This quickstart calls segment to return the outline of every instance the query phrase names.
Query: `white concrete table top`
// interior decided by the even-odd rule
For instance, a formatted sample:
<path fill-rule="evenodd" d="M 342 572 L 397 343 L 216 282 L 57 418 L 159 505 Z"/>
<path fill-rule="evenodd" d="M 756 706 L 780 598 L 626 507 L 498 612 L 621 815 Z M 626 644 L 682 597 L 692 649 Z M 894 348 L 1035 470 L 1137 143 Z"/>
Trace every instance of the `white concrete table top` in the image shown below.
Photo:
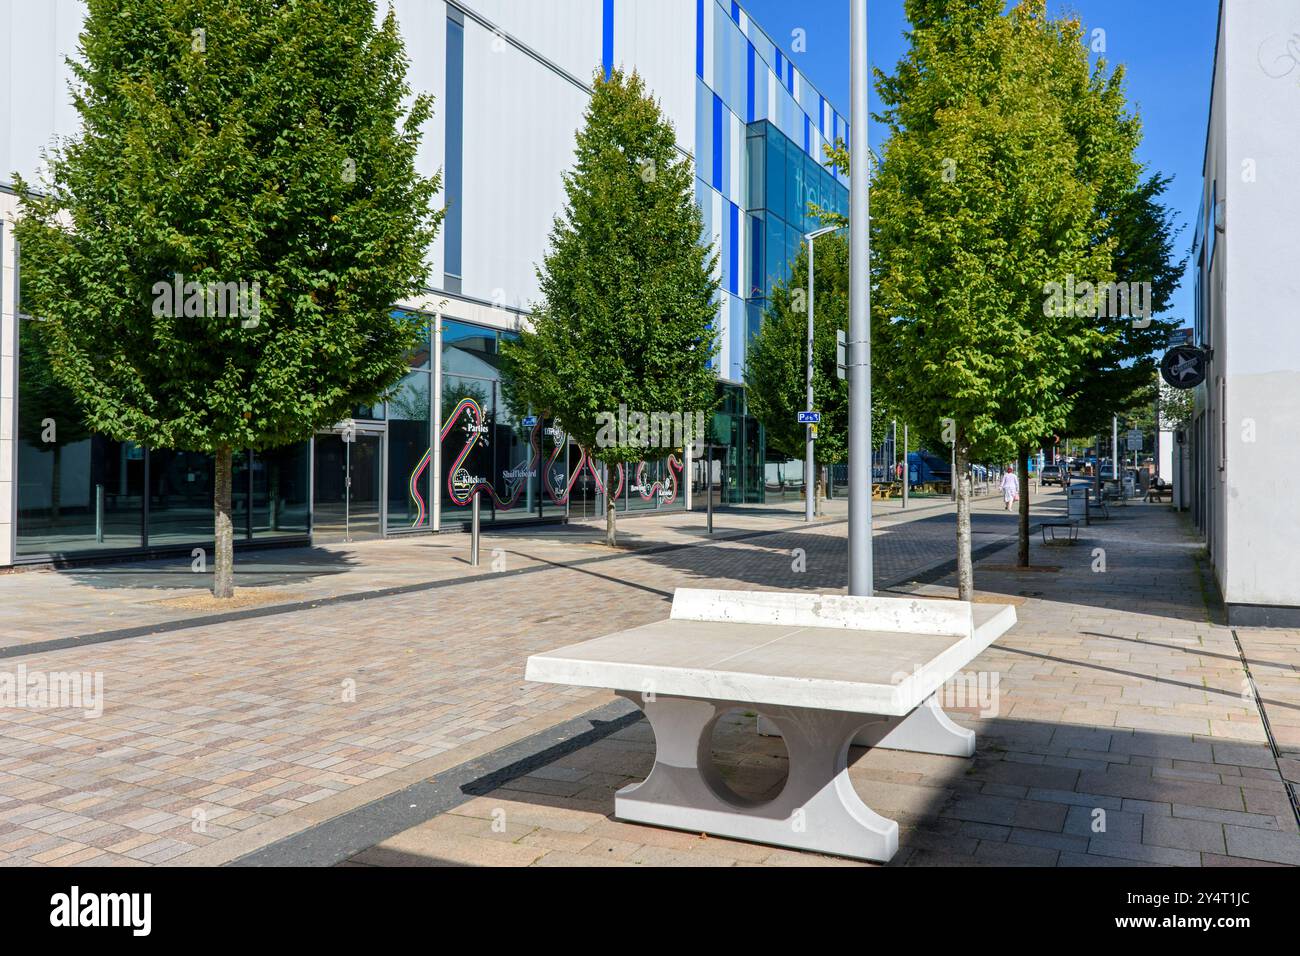
<path fill-rule="evenodd" d="M 810 600 L 802 613 L 763 606 L 771 592 L 680 591 L 673 605 L 675 617 L 529 657 L 526 674 L 528 680 L 677 696 L 901 716 L 910 712 L 1015 622 L 1014 607 L 999 605 L 963 605 L 953 602 L 900 599 L 840 599 L 873 602 L 868 614 L 845 614 L 813 613 Z M 679 618 L 680 604 L 701 604 L 699 595 L 728 595 L 731 611 L 728 620 L 696 620 Z M 932 615 L 928 633 L 910 630 L 927 611 Z M 783 617 L 793 622 L 817 621 L 821 626 L 799 623 L 765 624 L 752 621 Z M 761 594 L 750 615 L 739 614 L 733 609 Z M 855 620 L 905 629 L 851 627 Z M 787 595 L 813 600 L 819 595 Z M 936 612 L 948 618 L 935 624 Z"/>
<path fill-rule="evenodd" d="M 952 722 L 941 710 L 935 692 L 1016 621 L 1012 606 L 907 598 L 868 598 L 788 592 L 750 592 L 678 589 L 669 619 L 529 657 L 526 669 L 527 680 L 613 689 L 642 708 L 654 730 L 657 756 L 649 777 L 616 793 L 615 814 L 620 819 L 874 860 L 888 860 L 898 848 L 898 825 L 867 808 L 855 792 L 846 772 L 851 745 L 969 757 L 975 750 L 975 733 Z M 751 708 L 785 739 L 789 762 L 788 781 L 776 797 L 760 803 L 731 792 L 710 759 L 712 730 L 723 714 L 737 705 Z"/>

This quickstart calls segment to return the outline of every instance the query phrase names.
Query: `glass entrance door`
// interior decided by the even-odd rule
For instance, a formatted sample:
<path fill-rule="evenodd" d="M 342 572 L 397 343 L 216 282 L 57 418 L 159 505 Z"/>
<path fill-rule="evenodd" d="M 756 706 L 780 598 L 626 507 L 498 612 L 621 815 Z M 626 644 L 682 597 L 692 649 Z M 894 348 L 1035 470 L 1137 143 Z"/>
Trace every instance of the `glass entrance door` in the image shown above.
<path fill-rule="evenodd" d="M 383 533 L 381 491 L 383 486 L 384 436 L 383 431 L 366 431 L 359 428 L 353 432 L 351 442 L 343 434 L 331 433 L 316 435 L 315 454 L 313 537 L 314 541 L 345 541 L 381 537 Z"/>

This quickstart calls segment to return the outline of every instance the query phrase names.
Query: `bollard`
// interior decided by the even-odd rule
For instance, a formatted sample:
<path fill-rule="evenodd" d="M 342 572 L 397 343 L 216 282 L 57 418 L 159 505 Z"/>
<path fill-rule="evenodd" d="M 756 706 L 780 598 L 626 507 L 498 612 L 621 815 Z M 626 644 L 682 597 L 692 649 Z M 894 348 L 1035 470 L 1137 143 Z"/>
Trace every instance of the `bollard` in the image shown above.
<path fill-rule="evenodd" d="M 96 510 L 95 525 L 96 543 L 100 544 L 104 543 L 104 505 L 105 501 L 103 484 L 96 484 L 95 505 Z"/>
<path fill-rule="evenodd" d="M 707 523 L 707 533 L 713 534 L 713 508 L 712 497 L 713 485 L 712 466 L 713 462 L 712 453 L 712 446 L 709 446 L 709 455 L 707 463 L 708 470 L 707 485 L 707 503 L 706 507 Z"/>
<path fill-rule="evenodd" d="M 471 546 L 470 563 L 471 567 L 478 567 L 480 560 L 480 496 L 477 489 L 472 496 L 471 537 Z"/>

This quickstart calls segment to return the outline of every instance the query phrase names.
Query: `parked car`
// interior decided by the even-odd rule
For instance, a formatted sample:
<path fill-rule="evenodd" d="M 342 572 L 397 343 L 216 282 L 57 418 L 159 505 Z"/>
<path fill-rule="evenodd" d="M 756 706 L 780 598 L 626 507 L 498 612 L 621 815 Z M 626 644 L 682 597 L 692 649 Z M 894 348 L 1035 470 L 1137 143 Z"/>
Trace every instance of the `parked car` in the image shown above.
<path fill-rule="evenodd" d="M 1063 486 L 1062 471 L 1059 465 L 1048 464 L 1044 466 L 1040 473 L 1040 487 L 1053 484 L 1059 486 Z"/>

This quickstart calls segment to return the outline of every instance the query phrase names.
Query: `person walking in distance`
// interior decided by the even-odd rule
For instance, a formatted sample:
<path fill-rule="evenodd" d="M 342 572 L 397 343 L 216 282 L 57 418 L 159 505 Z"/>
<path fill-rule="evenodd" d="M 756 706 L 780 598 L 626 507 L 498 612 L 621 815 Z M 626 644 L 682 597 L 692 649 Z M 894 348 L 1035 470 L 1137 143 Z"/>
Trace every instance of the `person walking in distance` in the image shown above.
<path fill-rule="evenodd" d="M 1002 477 L 1000 484 L 1004 500 L 1004 510 L 1010 511 L 1012 503 L 1019 499 L 1018 490 L 1019 482 L 1012 465 L 1008 465 Z"/>

